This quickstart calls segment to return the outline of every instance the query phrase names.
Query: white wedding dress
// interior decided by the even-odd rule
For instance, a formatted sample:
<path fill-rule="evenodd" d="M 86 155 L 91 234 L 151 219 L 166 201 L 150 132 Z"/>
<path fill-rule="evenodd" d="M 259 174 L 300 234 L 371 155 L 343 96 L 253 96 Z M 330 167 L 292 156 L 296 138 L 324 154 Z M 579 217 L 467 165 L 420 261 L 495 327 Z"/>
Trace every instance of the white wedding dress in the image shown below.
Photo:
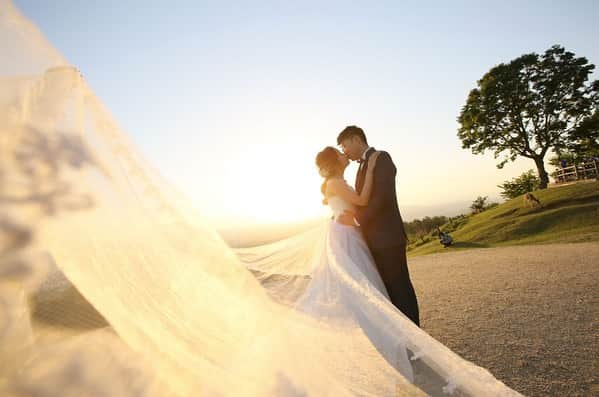
<path fill-rule="evenodd" d="M 450 393 L 455 396 L 519 396 L 483 368 L 465 360 L 415 326 L 389 302 L 382 283 L 358 229 L 327 220 L 317 228 L 285 240 L 258 247 L 233 250 L 189 203 L 145 161 L 80 75 L 9 0 L 0 0 L 0 249 L 0 396 L 409 396 Z M 330 205 L 337 214 L 348 205 L 333 198 Z"/>
<path fill-rule="evenodd" d="M 388 295 L 383 282 L 377 269 L 375 263 L 364 238 L 359 228 L 351 226 L 347 226 L 336 222 L 339 215 L 343 214 L 346 210 L 355 212 L 354 206 L 339 197 L 335 196 L 328 199 L 328 204 L 332 211 L 333 218 L 335 221 L 330 223 L 328 241 L 330 252 L 337 257 L 347 275 L 356 281 L 375 288 L 388 299 Z"/>
<path fill-rule="evenodd" d="M 402 344 L 399 335 L 387 335 L 378 328 L 383 324 L 377 319 L 368 318 L 377 311 L 372 307 L 361 303 L 366 295 L 383 304 L 389 299 L 387 292 L 365 240 L 359 228 L 338 223 L 337 218 L 347 210 L 355 211 L 354 206 L 335 196 L 328 199 L 328 204 L 332 210 L 333 218 L 329 223 L 324 249 L 311 274 L 311 279 L 302 298 L 298 300 L 296 307 L 316 318 L 326 318 L 329 323 L 338 322 L 348 329 L 357 328 L 367 336 L 370 343 L 410 382 L 414 381 L 412 367 L 408 358 L 406 346 Z M 393 310 L 389 301 L 388 308 Z"/>

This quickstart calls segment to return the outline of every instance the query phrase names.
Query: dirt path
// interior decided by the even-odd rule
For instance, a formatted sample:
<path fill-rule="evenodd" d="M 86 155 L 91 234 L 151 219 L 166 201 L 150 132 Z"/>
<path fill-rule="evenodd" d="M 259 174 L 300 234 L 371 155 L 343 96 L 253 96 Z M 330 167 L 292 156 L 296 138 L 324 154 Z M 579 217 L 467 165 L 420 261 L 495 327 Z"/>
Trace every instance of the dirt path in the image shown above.
<path fill-rule="evenodd" d="M 599 395 L 599 243 L 540 245 L 482 249 L 430 255 L 409 259 L 410 270 L 419 300 L 423 328 L 434 337 L 464 357 L 488 369 L 497 377 L 513 388 L 528 396 L 582 396 Z"/>

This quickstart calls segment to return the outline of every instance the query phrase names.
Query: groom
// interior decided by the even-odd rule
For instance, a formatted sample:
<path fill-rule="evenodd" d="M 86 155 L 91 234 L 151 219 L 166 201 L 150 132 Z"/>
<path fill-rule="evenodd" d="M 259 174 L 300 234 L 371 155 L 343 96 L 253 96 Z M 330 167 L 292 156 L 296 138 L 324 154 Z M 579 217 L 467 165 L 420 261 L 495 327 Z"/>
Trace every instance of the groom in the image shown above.
<path fill-rule="evenodd" d="M 396 168 L 390 156 L 387 152 L 382 151 L 376 160 L 372 192 L 367 206 L 357 208 L 357 218 L 374 259 L 391 301 L 398 309 L 419 326 L 419 313 L 416 295 L 410 279 L 407 265 L 406 250 L 407 239 L 397 201 L 395 182 Z M 370 155 L 374 153 L 375 149 L 369 146 L 365 135 L 362 129 L 356 126 L 348 126 L 338 135 L 337 142 L 349 159 L 360 162 L 356 180 L 356 191 L 360 193 L 363 187 Z M 354 226 L 354 219 L 352 214 L 346 213 L 338 218 L 338 222 Z"/>

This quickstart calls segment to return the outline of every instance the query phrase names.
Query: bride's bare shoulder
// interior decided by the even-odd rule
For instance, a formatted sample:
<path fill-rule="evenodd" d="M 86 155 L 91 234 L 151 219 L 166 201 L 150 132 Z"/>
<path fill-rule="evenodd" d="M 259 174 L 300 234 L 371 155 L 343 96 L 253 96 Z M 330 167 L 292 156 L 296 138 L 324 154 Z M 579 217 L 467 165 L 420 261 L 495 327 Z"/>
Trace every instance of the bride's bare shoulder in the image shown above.
<path fill-rule="evenodd" d="M 338 191 L 346 186 L 346 182 L 342 179 L 337 178 L 333 178 L 328 180 L 326 184 L 327 192 L 332 193 L 338 192 Z"/>

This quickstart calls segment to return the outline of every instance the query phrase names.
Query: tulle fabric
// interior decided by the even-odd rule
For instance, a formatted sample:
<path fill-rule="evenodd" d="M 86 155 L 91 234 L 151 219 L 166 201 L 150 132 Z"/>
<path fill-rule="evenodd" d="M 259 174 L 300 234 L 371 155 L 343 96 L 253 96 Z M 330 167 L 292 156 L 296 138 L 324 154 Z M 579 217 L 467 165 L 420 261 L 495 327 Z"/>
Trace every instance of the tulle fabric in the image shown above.
<path fill-rule="evenodd" d="M 463 360 L 417 328 L 392 307 L 354 263 L 355 255 L 341 239 L 332 238 L 332 224 L 324 222 L 320 228 L 277 245 L 238 252 L 231 250 L 210 225 L 144 160 L 79 74 L 8 0 L 0 0 L 0 239 L 0 395 L 23 396 L 197 396 L 277 396 L 422 395 L 426 381 L 461 395 L 517 395 L 485 370 Z M 410 362 L 403 354 L 416 354 Z"/>

